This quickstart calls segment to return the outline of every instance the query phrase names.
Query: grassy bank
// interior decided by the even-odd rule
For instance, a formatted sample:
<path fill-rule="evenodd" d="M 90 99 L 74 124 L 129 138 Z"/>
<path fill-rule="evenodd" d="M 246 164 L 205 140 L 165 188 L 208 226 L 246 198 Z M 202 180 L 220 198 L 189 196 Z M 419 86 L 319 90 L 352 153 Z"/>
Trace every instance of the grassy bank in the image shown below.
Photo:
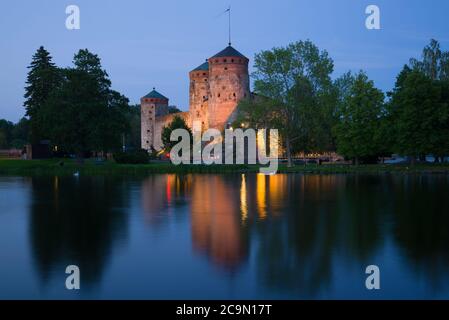
<path fill-rule="evenodd" d="M 259 172 L 259 166 L 255 165 L 184 165 L 176 166 L 169 163 L 153 163 L 142 165 L 133 165 L 117 164 L 111 161 L 102 163 L 98 163 L 93 160 L 85 160 L 83 164 L 73 160 L 50 159 L 52 160 L 34 160 L 30 161 L 20 160 L 0 160 L 0 175 L 70 175 L 77 172 L 87 175 L 143 175 L 159 173 L 242 173 Z M 414 166 L 402 165 L 368 165 L 356 166 L 332 164 L 319 165 L 299 165 L 292 168 L 289 168 L 284 165 L 279 166 L 278 173 L 386 173 L 442 173 L 449 174 L 449 164 L 419 164 Z"/>

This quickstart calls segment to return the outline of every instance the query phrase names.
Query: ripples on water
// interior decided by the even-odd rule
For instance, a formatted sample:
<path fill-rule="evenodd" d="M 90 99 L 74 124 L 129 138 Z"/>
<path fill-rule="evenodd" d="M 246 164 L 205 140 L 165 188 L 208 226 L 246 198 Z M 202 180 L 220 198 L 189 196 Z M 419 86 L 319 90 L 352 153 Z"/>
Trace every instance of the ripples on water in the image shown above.
<path fill-rule="evenodd" d="M 449 298 L 449 177 L 444 175 L 279 175 L 156 175 L 144 178 L 68 177 L 0 178 L 0 298 L 155 298 L 162 299 L 213 298 L 248 299 L 267 298 L 307 299 L 346 298 Z M 71 263 L 81 268 L 81 289 L 78 293 L 65 290 L 65 267 Z M 381 272 L 381 291 L 373 292 L 365 289 L 365 267 L 371 264 L 379 265 Z"/>

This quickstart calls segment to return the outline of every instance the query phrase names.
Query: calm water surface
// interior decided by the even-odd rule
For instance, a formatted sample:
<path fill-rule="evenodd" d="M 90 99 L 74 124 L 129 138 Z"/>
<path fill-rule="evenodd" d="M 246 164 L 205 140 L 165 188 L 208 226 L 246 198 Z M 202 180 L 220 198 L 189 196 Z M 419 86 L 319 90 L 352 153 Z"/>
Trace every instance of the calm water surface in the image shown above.
<path fill-rule="evenodd" d="M 310 299 L 449 298 L 449 175 L 375 175 L 272 175 L 231 175 L 158 175 L 142 178 L 84 177 L 0 177 L 0 298 L 127 299 L 135 298 L 162 299 Z M 365 267 L 372 264 L 379 265 L 381 272 L 381 290 L 375 292 L 365 289 Z M 65 290 L 65 267 L 74 264 L 81 268 L 81 291 Z"/>

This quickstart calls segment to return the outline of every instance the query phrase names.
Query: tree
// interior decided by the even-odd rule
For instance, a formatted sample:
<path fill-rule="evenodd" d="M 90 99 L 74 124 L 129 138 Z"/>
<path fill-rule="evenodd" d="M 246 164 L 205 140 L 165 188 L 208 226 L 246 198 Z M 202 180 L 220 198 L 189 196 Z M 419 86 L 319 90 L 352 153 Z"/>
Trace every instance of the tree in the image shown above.
<path fill-rule="evenodd" d="M 438 41 L 434 39 L 431 39 L 430 44 L 423 49 L 422 57 L 421 61 L 414 58 L 410 59 L 411 68 L 421 72 L 428 77 L 433 80 L 449 80 L 449 52 L 445 52 L 441 51 L 440 45 Z"/>
<path fill-rule="evenodd" d="M 335 128 L 335 133 L 337 141 L 337 151 L 344 156 L 355 160 L 355 164 L 359 164 L 360 158 L 376 157 L 380 152 L 381 141 L 377 139 L 377 134 L 382 115 L 384 99 L 384 94 L 379 89 L 375 88 L 374 83 L 369 79 L 365 73 L 361 72 L 355 76 L 355 78 L 347 96 L 343 100 L 339 112 L 339 121 Z"/>
<path fill-rule="evenodd" d="M 12 136 L 14 125 L 12 122 L 2 119 L 0 119 L 0 149 L 5 149 L 10 147 L 11 145 Z"/>
<path fill-rule="evenodd" d="M 323 149 L 332 144 L 330 128 L 332 124 L 332 83 L 330 76 L 333 70 L 333 63 L 326 51 L 321 51 L 310 41 L 301 41 L 291 44 L 286 47 L 274 48 L 269 51 L 263 51 L 255 56 L 254 88 L 256 94 L 264 98 L 242 103 L 258 105 L 259 107 L 243 107 L 242 113 L 239 117 L 259 126 L 264 125 L 268 127 L 278 129 L 286 151 L 289 166 L 293 166 L 292 159 L 293 153 L 300 150 L 305 151 Z M 268 106 L 273 107 L 273 111 L 267 110 Z"/>
<path fill-rule="evenodd" d="M 182 111 L 176 106 L 173 105 L 168 107 L 169 114 L 179 113 Z"/>
<path fill-rule="evenodd" d="M 27 118 L 22 118 L 16 125 L 11 122 L 0 118 L 0 149 L 13 148 L 21 148 L 25 145 L 28 140 L 29 132 L 29 122 Z"/>
<path fill-rule="evenodd" d="M 30 132 L 29 131 L 29 122 L 30 122 L 27 118 L 23 117 L 22 117 L 18 123 L 14 125 L 14 127 L 12 131 L 12 137 L 11 146 L 15 148 L 23 148 L 25 144 L 29 141 Z"/>
<path fill-rule="evenodd" d="M 449 119 L 449 110 L 447 105 L 444 101 L 443 88 L 440 82 L 433 80 L 420 71 L 416 70 L 405 69 L 399 76 L 394 90 L 391 96 L 391 102 L 396 122 L 396 131 L 397 135 L 396 146 L 396 150 L 401 154 L 410 156 L 413 164 L 417 157 L 423 157 L 427 154 L 441 155 L 441 147 L 447 145 L 448 136 L 444 134 L 445 130 L 447 135 L 447 127 Z"/>
<path fill-rule="evenodd" d="M 64 69 L 64 81 L 61 87 L 51 95 L 43 107 L 46 129 L 53 143 L 60 146 L 67 152 L 74 152 L 81 156 L 91 151 L 113 151 L 120 148 L 123 136 L 130 128 L 125 118 L 128 107 L 128 99 L 119 93 L 110 89 L 111 83 L 101 66 L 101 62 L 97 55 L 90 53 L 87 49 L 78 51 L 74 58 L 75 68 Z"/>
<path fill-rule="evenodd" d="M 30 119 L 32 142 L 36 142 L 43 138 L 46 138 L 42 128 L 42 122 L 43 120 L 40 114 L 40 111 L 43 105 L 54 90 L 60 86 L 61 82 L 61 72 L 52 61 L 52 58 L 49 53 L 41 46 L 33 56 L 32 61 L 28 69 L 30 69 L 27 78 L 25 92 L 25 100 L 24 105 L 26 109 L 26 114 Z"/>
<path fill-rule="evenodd" d="M 129 129 L 125 138 L 125 142 L 128 149 L 137 150 L 141 148 L 141 115 L 140 104 L 135 104 L 137 105 L 132 105 L 127 109 L 126 116 L 127 121 Z"/>
<path fill-rule="evenodd" d="M 184 129 L 188 131 L 190 136 L 190 141 L 192 145 L 193 141 L 193 138 L 191 129 L 188 126 L 184 119 L 179 116 L 176 115 L 168 126 L 165 126 L 162 130 L 162 140 L 163 146 L 166 151 L 170 151 L 171 149 L 177 142 L 170 141 L 171 132 L 177 129 Z"/>

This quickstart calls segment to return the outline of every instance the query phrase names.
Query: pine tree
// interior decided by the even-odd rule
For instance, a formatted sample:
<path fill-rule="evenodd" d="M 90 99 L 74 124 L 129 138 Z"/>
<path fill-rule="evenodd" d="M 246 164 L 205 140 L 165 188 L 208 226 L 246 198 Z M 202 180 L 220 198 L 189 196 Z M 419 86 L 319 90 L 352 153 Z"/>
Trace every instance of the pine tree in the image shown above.
<path fill-rule="evenodd" d="M 60 71 L 52 61 L 52 58 L 42 45 L 33 56 L 32 61 L 28 69 L 31 69 L 28 73 L 25 90 L 25 100 L 24 105 L 26 109 L 26 116 L 30 117 L 31 133 L 31 138 L 32 142 L 36 142 L 43 138 L 46 138 L 46 135 L 42 128 L 42 121 L 39 113 L 43 104 L 44 104 L 52 92 L 60 85 L 61 79 Z"/>

